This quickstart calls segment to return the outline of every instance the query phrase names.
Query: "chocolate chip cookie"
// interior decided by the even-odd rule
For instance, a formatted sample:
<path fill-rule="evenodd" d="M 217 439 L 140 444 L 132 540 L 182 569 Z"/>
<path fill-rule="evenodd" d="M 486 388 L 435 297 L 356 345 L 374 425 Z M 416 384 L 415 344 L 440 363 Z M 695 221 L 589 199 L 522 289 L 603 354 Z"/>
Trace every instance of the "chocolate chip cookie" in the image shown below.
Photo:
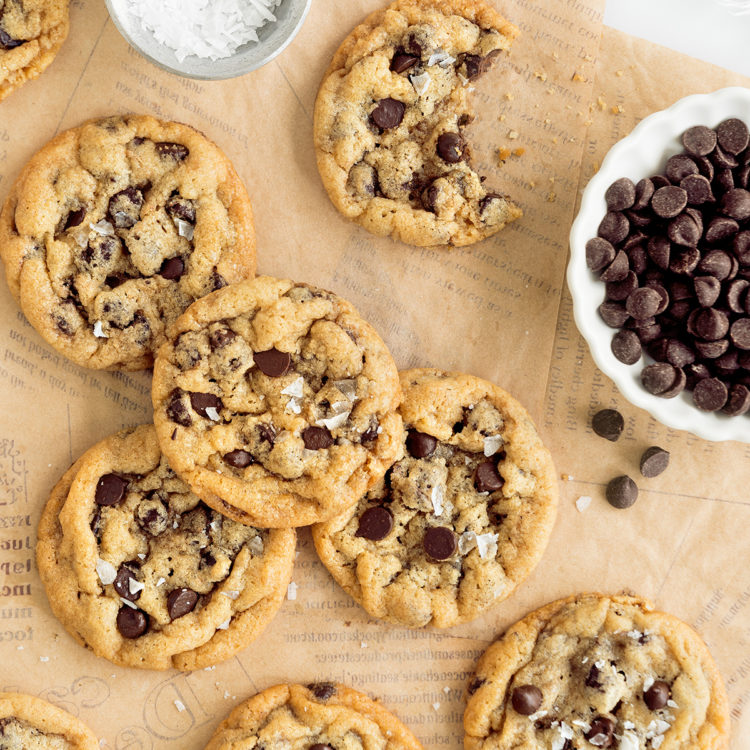
<path fill-rule="evenodd" d="M 100 746 L 94 734 L 85 724 L 69 713 L 46 701 L 31 695 L 7 692 L 0 694 L 0 749 L 5 750 L 99 750 Z"/>
<path fill-rule="evenodd" d="M 255 246 L 251 207 L 245 188 L 228 159 L 208 138 L 185 124 L 160 121 L 146 115 L 129 115 L 89 121 L 56 137 L 30 160 L 13 186 L 0 215 L 0 250 L 10 288 L 30 322 L 53 347 L 80 365 L 100 369 L 141 369 L 151 365 L 155 349 L 164 341 L 164 331 L 192 301 L 216 289 L 252 276 L 255 268 Z"/>
<path fill-rule="evenodd" d="M 495 56 L 506 53 L 518 30 L 482 0 L 399 0 L 372 14 L 347 37 L 334 56 L 321 85 L 315 105 L 314 139 L 319 171 L 330 198 L 341 213 L 377 235 L 388 235 L 412 245 L 467 245 L 492 235 L 522 213 L 506 196 L 487 188 L 471 164 L 471 150 L 464 128 L 474 118 L 468 99 L 471 83 L 489 68 Z"/>
<path fill-rule="evenodd" d="M 237 707 L 221 724 L 204 750 L 231 750 L 242 747 L 275 750 L 306 748 L 317 750 L 368 748 L 383 750 L 422 750 L 421 744 L 399 720 L 381 705 L 364 694 L 339 684 L 317 683 L 306 687 L 301 685 L 277 685 L 255 695 Z"/>
<path fill-rule="evenodd" d="M 212 507 L 243 522 L 265 527 L 300 526 L 323 520 L 351 506 L 371 484 L 380 479 L 396 455 L 402 422 L 395 411 L 401 395 L 396 367 L 383 341 L 348 302 L 328 291 L 287 280 L 261 277 L 216 292 L 193 304 L 172 327 L 169 340 L 158 353 L 154 368 L 153 391 L 154 419 L 161 447 L 176 472 Z"/>
<path fill-rule="evenodd" d="M 475 618 L 493 603 L 506 598 L 537 564 L 547 544 L 556 514 L 558 491 L 552 460 L 523 406 L 498 386 L 470 375 L 417 368 L 400 373 L 404 396 L 399 411 L 403 419 L 399 457 L 380 482 L 350 510 L 313 528 L 313 537 L 319 556 L 338 583 L 373 616 L 402 625 L 448 627 Z"/>
<path fill-rule="evenodd" d="M 614 748 L 621 750 L 725 750 L 728 746 L 730 724 L 726 694 L 717 668 L 698 634 L 676 617 L 653 610 L 649 602 L 633 597 L 586 594 L 552 602 L 515 624 L 483 654 L 468 687 L 469 698 L 464 720 L 466 750 L 520 747 L 559 750 Z"/>
<path fill-rule="evenodd" d="M 172 471 L 160 452 L 153 427 L 145 425 L 110 436 L 86 452 L 57 483 L 42 516 L 38 530 L 37 563 L 53 612 L 73 636 L 97 655 L 120 665 L 156 669 L 175 668 L 189 670 L 220 662 L 248 645 L 268 624 L 284 600 L 294 561 L 295 539 L 294 530 L 259 530 L 224 517 L 202 503 Z"/>
<path fill-rule="evenodd" d="M 37 77 L 51 63 L 68 34 L 69 26 L 69 0 L 0 0 L 0 101 L 26 81 Z"/>

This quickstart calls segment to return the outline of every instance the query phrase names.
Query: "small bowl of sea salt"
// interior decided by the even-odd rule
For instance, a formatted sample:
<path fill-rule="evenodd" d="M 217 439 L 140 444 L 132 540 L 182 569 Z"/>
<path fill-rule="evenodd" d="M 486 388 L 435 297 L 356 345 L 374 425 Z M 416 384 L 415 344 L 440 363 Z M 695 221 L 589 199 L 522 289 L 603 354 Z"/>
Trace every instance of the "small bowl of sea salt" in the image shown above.
<path fill-rule="evenodd" d="M 291 41 L 299 30 L 309 9 L 312 0 L 105 0 L 113 22 L 128 43 L 150 61 L 170 72 L 191 78 L 215 80 L 235 77 L 259 68 L 280 53 Z"/>

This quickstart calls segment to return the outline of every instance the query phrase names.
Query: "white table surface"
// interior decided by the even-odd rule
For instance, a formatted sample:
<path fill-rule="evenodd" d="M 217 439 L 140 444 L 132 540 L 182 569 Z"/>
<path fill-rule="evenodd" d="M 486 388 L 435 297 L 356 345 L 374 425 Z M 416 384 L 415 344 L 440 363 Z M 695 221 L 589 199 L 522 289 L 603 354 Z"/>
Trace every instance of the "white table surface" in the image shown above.
<path fill-rule="evenodd" d="M 750 76 L 750 0 L 607 0 L 604 19 L 606 25 L 748 76 Z M 737 6 L 745 5 L 747 14 L 741 15 L 727 7 L 732 5 Z"/>

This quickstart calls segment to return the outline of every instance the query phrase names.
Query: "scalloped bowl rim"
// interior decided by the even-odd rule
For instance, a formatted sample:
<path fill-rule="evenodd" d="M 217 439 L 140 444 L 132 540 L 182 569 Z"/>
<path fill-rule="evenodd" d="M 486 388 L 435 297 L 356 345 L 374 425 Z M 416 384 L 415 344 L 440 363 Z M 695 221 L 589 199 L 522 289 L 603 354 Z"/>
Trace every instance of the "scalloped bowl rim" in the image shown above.
<path fill-rule="evenodd" d="M 573 300 L 573 312 L 576 325 L 588 344 L 592 357 L 599 369 L 612 379 L 623 396 L 634 405 L 645 410 L 659 422 L 668 427 L 688 431 L 706 440 L 750 442 L 750 416 L 731 417 L 722 413 L 704 412 L 693 405 L 691 392 L 685 391 L 675 398 L 664 399 L 646 392 L 639 379 L 643 364 L 652 361 L 646 354 L 636 365 L 626 365 L 615 358 L 609 346 L 615 330 L 604 323 L 596 310 L 603 299 L 603 285 L 588 269 L 585 259 L 585 243 L 596 235 L 598 226 L 606 211 L 604 192 L 619 177 L 628 177 L 635 181 L 662 172 L 667 157 L 684 150 L 679 138 L 686 129 L 695 125 L 704 125 L 713 128 L 728 117 L 738 117 L 750 125 L 750 88 L 730 87 L 705 94 L 694 94 L 681 99 L 665 109 L 654 113 L 641 120 L 629 134 L 612 146 L 598 170 L 584 189 L 579 210 L 570 230 L 570 256 L 567 273 L 567 281 Z"/>

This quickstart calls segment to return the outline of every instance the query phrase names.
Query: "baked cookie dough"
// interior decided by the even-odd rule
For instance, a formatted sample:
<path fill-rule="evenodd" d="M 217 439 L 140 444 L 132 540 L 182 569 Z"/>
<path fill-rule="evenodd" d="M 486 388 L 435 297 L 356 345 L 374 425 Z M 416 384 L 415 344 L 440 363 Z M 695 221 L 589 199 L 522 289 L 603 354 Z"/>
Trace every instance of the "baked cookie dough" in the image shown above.
<path fill-rule="evenodd" d="M 76 717 L 46 701 L 31 695 L 7 692 L 0 694 L 0 749 L 5 750 L 100 750 L 98 740 L 89 728 Z"/>
<path fill-rule="evenodd" d="M 238 748 L 264 748 L 268 750 L 354 750 L 358 748 L 385 750 L 422 750 L 421 744 L 399 720 L 381 705 L 362 693 L 339 684 L 319 683 L 306 686 L 291 684 L 272 687 L 252 697 L 233 710 L 218 728 L 204 750 L 234 750 Z"/>
<path fill-rule="evenodd" d="M 202 134 L 185 124 L 161 121 L 146 115 L 130 115 L 91 120 L 58 136 L 40 150 L 23 169 L 0 212 L 0 251 L 10 289 L 29 321 L 52 346 L 79 365 L 99 369 L 140 369 L 151 366 L 154 351 L 164 340 L 165 330 L 192 301 L 222 286 L 253 276 L 255 268 L 255 245 L 251 206 L 245 188 L 226 156 Z"/>
<path fill-rule="evenodd" d="M 730 725 L 728 702 L 717 667 L 697 633 L 673 615 L 654 611 L 649 602 L 634 597 L 585 594 L 550 603 L 515 624 L 483 654 L 468 687 L 469 698 L 464 720 L 466 750 L 502 750 L 522 747 L 531 750 L 566 750 L 596 748 L 627 750 L 723 750 L 728 748 Z"/>
<path fill-rule="evenodd" d="M 69 0 L 0 0 L 0 101 L 26 81 L 37 77 L 51 63 L 68 34 L 69 26 Z"/>
<path fill-rule="evenodd" d="M 58 482 L 43 513 L 38 530 L 37 563 L 53 612 L 74 638 L 97 654 L 119 665 L 155 669 L 176 668 L 189 671 L 230 658 L 260 634 L 282 604 L 294 564 L 295 538 L 294 530 L 261 530 L 227 519 L 204 505 L 172 471 L 160 452 L 152 424 L 113 434 L 87 451 Z"/>
<path fill-rule="evenodd" d="M 399 457 L 380 482 L 358 501 L 355 507 L 328 522 L 315 525 L 312 532 L 318 555 L 338 583 L 373 616 L 401 625 L 447 627 L 476 618 L 490 605 L 507 597 L 532 571 L 545 549 L 556 515 L 558 492 L 553 463 L 525 409 L 500 387 L 474 376 L 429 369 L 413 369 L 399 374 L 404 395 L 399 411 L 403 419 Z"/>
<path fill-rule="evenodd" d="M 396 365 L 382 340 L 350 303 L 325 290 L 287 280 L 261 277 L 216 292 L 194 303 L 171 329 L 169 341 L 160 349 L 155 363 L 152 393 L 155 423 L 161 447 L 176 472 L 212 507 L 243 522 L 265 527 L 300 526 L 323 520 L 351 506 L 385 472 L 397 453 L 401 422 L 395 411 L 401 396 Z"/>
<path fill-rule="evenodd" d="M 390 236 L 412 245 L 468 245 L 494 234 L 523 213 L 506 197 L 488 188 L 470 164 L 471 152 L 463 129 L 474 117 L 468 100 L 471 82 L 488 69 L 496 56 L 507 51 L 518 30 L 483 0 L 399 0 L 374 13 L 353 30 L 338 49 L 324 77 L 315 103 L 314 140 L 319 171 L 325 187 L 336 209 L 374 234 Z"/>

